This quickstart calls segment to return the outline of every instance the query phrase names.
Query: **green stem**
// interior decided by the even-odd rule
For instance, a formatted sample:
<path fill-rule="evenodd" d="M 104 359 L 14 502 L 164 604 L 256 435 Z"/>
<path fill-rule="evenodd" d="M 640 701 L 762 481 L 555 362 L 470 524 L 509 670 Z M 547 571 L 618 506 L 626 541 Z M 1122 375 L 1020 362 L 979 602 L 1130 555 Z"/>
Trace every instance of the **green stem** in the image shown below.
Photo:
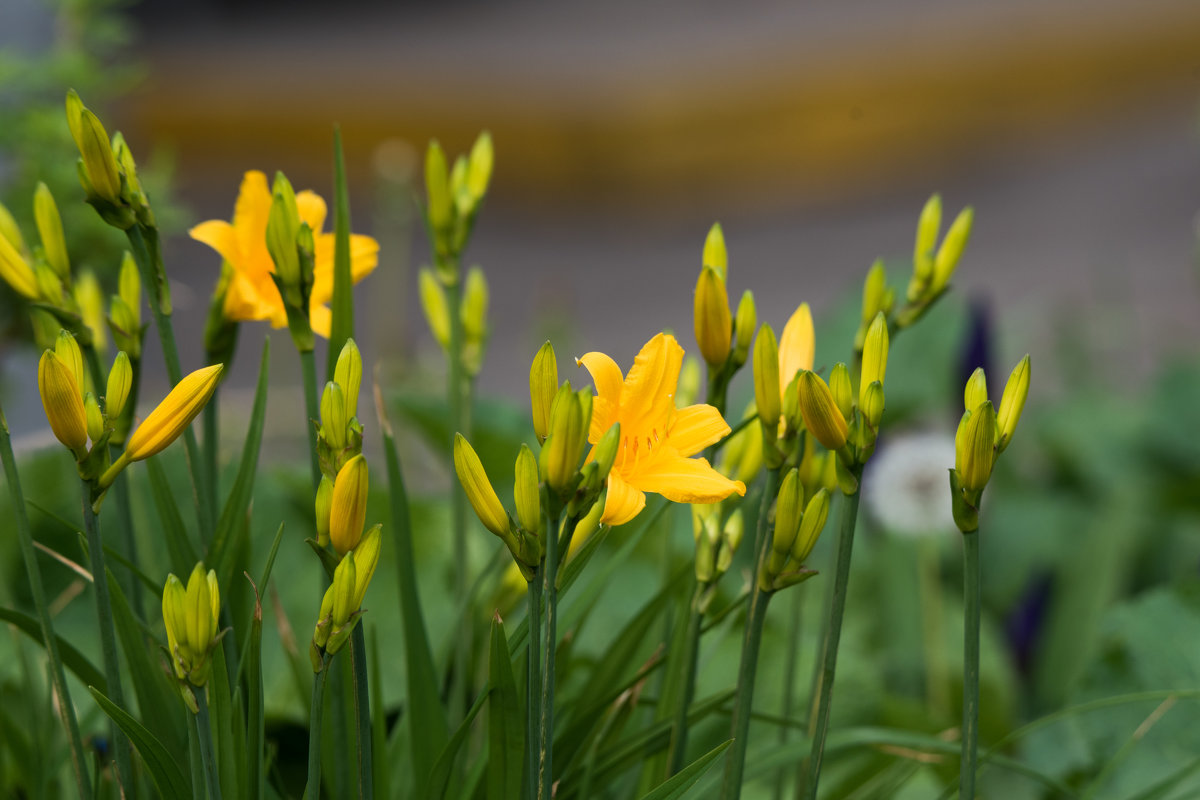
<path fill-rule="evenodd" d="M 964 664 L 962 743 L 960 782 L 960 799 L 971 800 L 975 797 L 975 780 L 978 740 L 979 696 L 980 620 L 981 614 L 980 593 L 979 536 L 977 530 L 963 533 L 964 571 Z"/>
<path fill-rule="evenodd" d="M 543 593 L 545 600 L 545 635 L 543 660 L 540 717 L 538 739 L 539 762 L 538 773 L 539 800 L 550 800 L 553 796 L 553 736 L 557 609 L 557 574 L 559 555 L 559 544 L 558 540 L 561 512 L 557 510 L 551 513 L 547 509 L 545 545 L 546 550 L 543 568 Z"/>
<path fill-rule="evenodd" d="M 85 530 L 88 541 L 93 583 L 96 596 L 97 611 L 108 696 L 118 707 L 125 708 L 123 693 L 120 681 L 120 667 L 107 579 L 107 571 L 99 525 L 90 501 L 90 488 L 88 482 L 81 482 L 81 495 Z M 110 733 L 115 745 L 117 767 L 122 780 L 129 781 L 133 780 L 131 749 L 128 739 L 110 721 Z"/>
<path fill-rule="evenodd" d="M 327 652 L 322 659 L 320 671 L 315 674 L 310 709 L 308 771 L 307 782 L 304 796 L 312 800 L 319 800 L 321 780 L 321 740 L 324 696 L 330 665 L 330 656 Z"/>
<path fill-rule="evenodd" d="M 533 744 L 539 741 L 538 713 L 542 691 L 540 639 L 542 594 L 541 576 L 536 574 L 528 582 L 528 622 L 527 627 L 529 638 L 527 649 L 526 742 L 526 797 L 530 800 L 535 800 L 538 790 L 537 772 L 539 761 L 538 751 Z"/>
<path fill-rule="evenodd" d="M 190 774 L 193 798 L 203 798 L 205 791 L 205 782 L 203 760 L 199 743 L 198 726 L 194 724 L 187 724 Z"/>
<path fill-rule="evenodd" d="M 126 231 L 143 284 L 146 288 L 170 383 L 174 387 L 183 377 L 171 320 L 171 311 L 168 300 L 165 308 L 162 298 L 159 279 L 166 281 L 165 273 L 157 243 L 157 232 L 152 228 L 143 229 L 140 225 L 134 225 Z M 192 482 L 202 541 L 209 543 L 214 533 L 215 497 L 206 479 L 199 448 L 194 432 L 189 425 L 184 431 L 183 436 Z"/>
<path fill-rule="evenodd" d="M 791 719 L 795 698 L 795 682 L 798 663 L 798 655 L 804 605 L 804 593 L 798 590 L 794 594 L 787 636 L 783 672 L 781 716 L 786 719 Z M 786 768 L 781 767 L 777 773 L 773 800 L 783 800 L 786 783 Z M 778 740 L 781 746 L 786 743 L 789 732 L 787 726 L 778 726 Z"/>
<path fill-rule="evenodd" d="M 368 676 L 365 639 L 361 620 L 353 629 L 350 642 L 353 670 L 353 680 L 355 693 L 354 706 L 357 734 L 358 797 L 362 800 L 373 800 L 374 782 L 372 752 L 372 736 Z"/>
<path fill-rule="evenodd" d="M 686 664 L 683 689 L 676 712 L 669 749 L 668 761 L 669 767 L 668 777 L 677 774 L 685 765 L 688 730 L 687 720 L 689 711 L 694 695 L 698 656 L 704 614 L 700 608 L 706 584 L 697 583 L 690 606 L 684 656 Z"/>
<path fill-rule="evenodd" d="M 751 716 L 757 663 L 767 608 L 772 594 L 758 590 L 752 596 L 739 670 L 736 699 L 733 711 L 732 732 L 733 743 L 731 751 L 727 757 L 722 790 L 722 800 L 736 800 L 740 797 Z"/>
<path fill-rule="evenodd" d="M 819 702 L 810 755 L 802 765 L 802 785 L 809 800 L 816 800 L 819 780 L 829 722 L 838 651 L 847 593 L 854 534 L 861 491 L 862 467 L 852 468 L 854 479 L 859 482 L 859 489 L 854 494 L 845 496 L 839 533 L 835 577 L 829 617 L 823 647 L 823 663 L 820 678 Z"/>
<path fill-rule="evenodd" d="M 312 350 L 299 352 L 303 376 L 306 414 L 305 427 L 308 436 L 311 474 L 314 493 L 320 484 L 321 474 L 317 453 L 317 437 L 316 422 L 320 420 L 317 380 L 314 354 Z"/>
<path fill-rule="evenodd" d="M 8 424 L 0 408 L 0 454 L 14 512 L 17 537 L 24 561 L 32 597 L 40 623 L 42 638 L 51 666 L 51 676 L 63 724 L 68 734 L 73 772 L 80 797 L 89 800 L 93 795 L 74 706 L 71 701 L 56 637 L 39 570 L 24 498 L 12 449 Z"/>
<path fill-rule="evenodd" d="M 198 711 L 194 717 L 201 756 L 205 769 L 205 776 L 210 800 L 221 800 L 221 789 L 213 749 L 212 732 L 207 701 L 207 689 L 198 686 L 198 691 L 193 692 L 197 702 Z"/>

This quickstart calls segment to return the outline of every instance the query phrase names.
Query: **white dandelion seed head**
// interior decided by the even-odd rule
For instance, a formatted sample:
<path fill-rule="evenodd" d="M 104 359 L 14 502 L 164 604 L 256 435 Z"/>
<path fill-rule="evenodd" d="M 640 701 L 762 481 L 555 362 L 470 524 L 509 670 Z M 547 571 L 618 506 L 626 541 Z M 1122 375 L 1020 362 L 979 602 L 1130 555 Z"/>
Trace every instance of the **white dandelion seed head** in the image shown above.
<path fill-rule="evenodd" d="M 952 515 L 948 471 L 955 463 L 955 449 L 953 436 L 935 432 L 915 432 L 897 435 L 886 440 L 886 445 L 869 463 L 863 489 L 868 509 L 884 530 L 897 535 L 916 538 L 946 534 L 957 530 Z"/>

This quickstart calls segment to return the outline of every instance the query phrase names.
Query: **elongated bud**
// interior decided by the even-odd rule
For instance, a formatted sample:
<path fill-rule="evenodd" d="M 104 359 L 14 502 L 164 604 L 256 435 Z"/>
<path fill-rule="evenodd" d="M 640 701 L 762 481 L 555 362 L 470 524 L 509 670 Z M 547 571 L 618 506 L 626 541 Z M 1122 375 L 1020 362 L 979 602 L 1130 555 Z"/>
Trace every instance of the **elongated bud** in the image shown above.
<path fill-rule="evenodd" d="M 800 410 L 808 430 L 828 449 L 834 451 L 840 450 L 845 444 L 848 430 L 847 422 L 837 407 L 829 388 L 819 376 L 809 370 L 801 373 L 799 384 L 799 398 Z"/>
<path fill-rule="evenodd" d="M 937 252 L 933 270 L 932 290 L 937 291 L 946 286 L 950 280 L 968 243 L 973 225 L 973 208 L 967 207 L 956 217 Z"/>
<path fill-rule="evenodd" d="M 956 467 L 961 485 L 966 490 L 976 492 L 984 488 L 990 477 L 995 458 L 996 416 L 991 403 L 985 402 L 969 415 L 956 437 Z"/>
<path fill-rule="evenodd" d="M 93 392 L 87 392 L 84 396 L 84 402 L 86 425 L 88 436 L 94 444 L 103 436 L 105 426 L 104 416 L 100 408 L 99 403 Z"/>
<path fill-rule="evenodd" d="M 974 370 L 966 384 L 964 392 L 964 409 L 971 412 L 988 400 L 988 392 L 985 371 L 980 367 Z"/>
<path fill-rule="evenodd" d="M 771 559 L 772 571 L 777 573 L 782 569 L 791 551 L 794 540 L 799 530 L 804 510 L 803 501 L 803 487 L 796 467 L 788 471 L 781 483 L 776 502 L 775 524 L 772 542 L 772 554 Z"/>
<path fill-rule="evenodd" d="M 845 420 L 850 418 L 853 410 L 853 393 L 852 384 L 847 365 L 839 361 L 832 369 L 830 374 L 829 387 L 834 401 Z"/>
<path fill-rule="evenodd" d="M 335 366 L 334 380 L 342 389 L 346 407 L 346 415 L 348 419 L 357 417 L 357 405 L 361 384 L 363 368 L 361 354 L 353 339 L 347 339 L 340 353 Z"/>
<path fill-rule="evenodd" d="M 702 270 L 696 286 L 694 302 L 694 326 L 697 343 L 702 356 L 710 368 L 717 369 L 723 366 L 729 354 L 731 345 L 732 323 L 725 284 L 715 267 L 707 266 Z"/>
<path fill-rule="evenodd" d="M 92 271 L 82 271 L 74 284 L 73 294 L 76 303 L 80 310 L 80 316 L 91 334 L 94 348 L 99 351 L 105 351 L 107 347 L 107 339 L 105 326 L 104 295 L 99 283 Z"/>
<path fill-rule="evenodd" d="M 719 223 L 714 223 L 707 234 L 702 255 L 702 267 L 710 267 L 715 270 L 720 280 L 724 282 L 727 278 L 728 255 L 722 227 Z"/>
<path fill-rule="evenodd" d="M 1001 400 L 997 417 L 998 434 L 997 452 L 1002 452 L 1011 440 L 1021 416 L 1029 390 L 1031 365 L 1030 357 L 1027 353 L 1010 375 Z"/>
<path fill-rule="evenodd" d="M 77 126 L 72 124 L 72 131 L 82 158 L 83 169 L 91 186 L 84 186 L 92 194 L 114 205 L 121 205 L 121 189 L 120 172 L 112 148 L 111 141 L 99 119 L 84 106 L 79 114 Z"/>
<path fill-rule="evenodd" d="M 39 295 L 39 289 L 33 269 L 10 240 L 4 236 L 0 236 L 0 277 L 19 294 L 30 300 L 36 300 Z"/>
<path fill-rule="evenodd" d="M 322 475 L 315 497 L 315 512 L 317 539 L 319 545 L 323 547 L 330 545 L 331 518 L 333 499 L 334 482 L 326 475 Z"/>
<path fill-rule="evenodd" d="M 716 570 L 718 575 L 723 574 L 728 570 L 744 536 L 745 527 L 743 511 L 739 508 L 732 512 L 726 520 L 722 532 L 722 540 L 717 559 Z"/>
<path fill-rule="evenodd" d="M 882 312 L 886 313 L 885 303 L 887 290 L 886 279 L 886 271 L 882 259 L 877 259 L 870 269 L 864 282 L 862 305 L 862 323 L 865 327 L 870 324 L 878 313 Z"/>
<path fill-rule="evenodd" d="M 537 536 L 541 535 L 541 521 L 539 479 L 537 459 L 527 445 L 522 444 L 515 465 L 514 498 L 518 520 L 523 530 Z"/>
<path fill-rule="evenodd" d="M 108 376 L 105 397 L 105 409 L 108 417 L 114 420 L 121 416 L 129 397 L 132 386 L 133 373 L 131 363 L 127 354 L 123 351 L 118 352 Z"/>
<path fill-rule="evenodd" d="M 760 421 L 767 429 L 776 427 L 781 414 L 781 394 L 778 346 L 774 332 L 768 324 L 763 324 L 759 330 L 754 349 L 754 377 L 755 399 Z"/>
<path fill-rule="evenodd" d="M 830 502 L 829 492 L 825 489 L 820 489 L 809 501 L 805 509 L 798 533 L 793 543 L 791 551 L 791 558 L 798 564 L 803 564 L 810 554 L 822 531 L 827 520 Z"/>
<path fill-rule="evenodd" d="M 447 165 L 444 153 L 437 141 L 433 139 L 428 146 L 425 163 L 425 177 L 427 196 L 427 212 L 430 225 L 436 231 L 447 229 L 451 222 L 452 206 Z"/>
<path fill-rule="evenodd" d="M 875 382 L 884 383 L 888 356 L 889 339 L 886 319 L 882 313 L 877 313 L 868 330 L 862 354 L 862 368 L 860 380 L 859 404 L 861 408 L 865 404 L 865 397 L 866 387 Z"/>
<path fill-rule="evenodd" d="M 584 403 L 580 395 L 571 390 L 569 380 L 563 384 L 556 396 L 551 410 L 550 431 L 542 450 L 542 473 L 548 486 L 560 494 L 570 490 L 573 479 L 577 472 L 590 421 L 590 407 L 585 421 Z"/>
<path fill-rule="evenodd" d="M 367 459 L 360 453 L 346 462 L 339 471 L 334 482 L 330 508 L 329 527 L 330 541 L 336 552 L 343 555 L 356 547 L 360 540 L 365 522 L 369 480 Z"/>
<path fill-rule="evenodd" d="M 118 294 L 133 313 L 136 321 L 140 326 L 141 294 L 141 281 L 137 266 L 131 254 L 127 250 L 123 256 L 118 279 Z"/>
<path fill-rule="evenodd" d="M 189 577 L 186 588 L 174 574 L 169 575 L 163 591 L 162 610 L 167 636 L 171 663 L 177 677 L 199 687 L 205 685 L 210 674 L 211 662 L 209 657 L 218 637 L 220 594 L 214 570 L 205 571 L 203 563 L 198 562 Z"/>
<path fill-rule="evenodd" d="M 702 510 L 694 505 L 692 514 L 695 543 L 695 574 L 697 582 L 701 584 L 710 583 L 717 577 L 716 566 L 717 551 L 720 541 L 720 516 L 715 505 L 706 505 Z"/>
<path fill-rule="evenodd" d="M 431 270 L 427 268 L 422 268 L 419 274 L 419 293 L 421 304 L 431 331 L 436 341 L 444 349 L 449 348 L 450 330 L 450 319 L 445 291 Z"/>
<path fill-rule="evenodd" d="M 276 172 L 266 229 L 266 245 L 280 282 L 286 290 L 299 291 L 301 283 L 301 271 L 297 245 L 300 222 L 294 189 L 282 172 Z"/>
<path fill-rule="evenodd" d="M 926 283 L 933 277 L 933 249 L 936 244 L 941 224 L 942 209 L 940 195 L 933 194 L 923 208 L 918 221 L 914 253 L 914 280 Z"/>
<path fill-rule="evenodd" d="M 138 178 L 136 166 L 132 153 L 122 133 L 118 131 L 112 136 L 112 148 L 120 171 L 125 179 L 126 184 L 131 194 L 144 203 L 145 198 Z"/>
<path fill-rule="evenodd" d="M 885 397 L 882 384 L 878 381 L 874 381 L 866 387 L 862 393 L 862 399 L 860 407 L 866 419 L 872 428 L 878 428 L 885 406 Z"/>
<path fill-rule="evenodd" d="M 483 131 L 474 142 L 469 159 L 465 181 L 466 188 L 474 201 L 474 205 L 478 205 L 487 192 L 494 165 L 494 148 L 492 139 L 488 131 Z"/>
<path fill-rule="evenodd" d="M 803 420 L 799 412 L 798 391 L 798 373 L 792 379 L 783 393 L 781 412 L 788 434 L 797 433 L 803 426 Z"/>
<path fill-rule="evenodd" d="M 114 295 L 111 299 L 111 303 L 109 311 L 109 321 L 114 340 L 120 349 L 129 353 L 135 358 L 140 358 L 141 350 L 141 338 L 140 323 L 135 314 L 120 296 Z"/>
<path fill-rule="evenodd" d="M 322 397 L 320 406 L 321 418 L 321 436 L 331 448 L 337 451 L 344 449 L 348 445 L 347 428 L 350 418 L 347 412 L 345 394 L 341 386 L 331 380 L 326 384 Z"/>
<path fill-rule="evenodd" d="M 11 245 L 13 249 L 19 253 L 25 253 L 25 244 L 19 226 L 9 210 L 0 202 L 0 239 L 4 239 Z"/>
<path fill-rule="evenodd" d="M 556 358 L 552 344 L 548 341 L 542 345 L 533 360 L 529 378 L 533 425 L 539 444 L 544 442 L 549 432 L 551 407 L 558 388 L 558 374 Z"/>
<path fill-rule="evenodd" d="M 467 498 L 480 520 L 489 531 L 508 542 L 511 538 L 509 517 L 494 490 L 475 451 L 461 434 L 456 434 L 454 445 L 454 462 L 455 470 Z"/>
<path fill-rule="evenodd" d="M 594 460 L 598 467 L 598 477 L 600 481 L 606 480 L 618 453 L 621 440 L 621 430 L 619 422 L 614 422 L 594 448 L 593 454 Z"/>
<path fill-rule="evenodd" d="M 218 384 L 223 367 L 218 364 L 196 370 L 182 379 L 129 437 L 123 459 L 130 461 L 138 461 L 159 453 L 175 440 L 200 412 L 210 399 Z M 102 477 L 101 484 L 107 485 Z"/>
<path fill-rule="evenodd" d="M 489 291 L 486 277 L 480 267 L 473 267 L 468 270 L 465 280 L 461 308 L 464 338 L 469 342 L 477 344 L 486 338 Z"/>
<path fill-rule="evenodd" d="M 468 165 L 466 157 L 460 155 L 455 160 L 449 174 L 449 190 L 457 213 L 462 217 L 470 215 L 474 206 L 475 200 L 466 186 Z"/>
<path fill-rule="evenodd" d="M 756 307 L 753 294 L 750 290 L 745 290 L 739 303 L 734 319 L 734 337 L 733 358 L 735 365 L 739 367 L 745 363 L 749 355 L 757 325 Z"/>
<path fill-rule="evenodd" d="M 64 283 L 51 268 L 43 263 L 37 263 L 34 267 L 34 276 L 38 291 L 38 298 L 44 302 L 59 307 L 63 306 L 64 290 Z"/>
<path fill-rule="evenodd" d="M 70 267 L 60 214 L 51 192 L 45 183 L 39 182 L 34 194 L 34 210 L 35 220 L 47 262 L 62 281 L 70 281 Z"/>
<path fill-rule="evenodd" d="M 60 330 L 55 343 L 55 352 L 71 370 L 77 386 L 82 392 L 85 387 L 85 377 L 83 365 L 82 354 L 74 336 L 65 330 Z"/>

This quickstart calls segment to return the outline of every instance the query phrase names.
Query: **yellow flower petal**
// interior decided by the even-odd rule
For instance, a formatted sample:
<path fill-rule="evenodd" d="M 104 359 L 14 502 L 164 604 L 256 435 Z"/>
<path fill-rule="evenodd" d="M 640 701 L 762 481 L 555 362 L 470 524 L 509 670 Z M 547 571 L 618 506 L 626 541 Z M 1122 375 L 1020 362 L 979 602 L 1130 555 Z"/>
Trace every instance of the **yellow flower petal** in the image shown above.
<path fill-rule="evenodd" d="M 810 309 L 807 303 L 802 303 L 792 315 L 784 327 L 778 346 L 779 351 L 780 379 L 781 390 L 785 390 L 799 370 L 812 370 L 815 354 L 815 339 L 813 322 Z"/>
<path fill-rule="evenodd" d="M 210 220 L 201 223 L 190 229 L 188 233 L 191 238 L 207 245 L 214 249 L 227 261 L 234 263 L 240 260 L 240 245 L 235 229 L 232 224 L 223 220 Z"/>
<path fill-rule="evenodd" d="M 272 198 L 265 173 L 255 170 L 245 172 L 235 206 L 233 225 L 237 233 L 241 255 L 240 262 L 234 265 L 239 271 L 252 269 L 256 272 L 270 272 L 273 266 L 266 244 L 265 234 Z"/>
<path fill-rule="evenodd" d="M 661 494 L 669 500 L 682 503 L 712 503 L 723 499 L 734 492 L 744 496 L 746 487 L 743 482 L 730 480 L 711 467 L 707 460 L 678 457 L 658 458 L 630 477 L 640 489 Z"/>
<path fill-rule="evenodd" d="M 297 210 L 300 220 L 307 223 L 315 236 L 321 233 L 327 212 L 326 202 L 318 195 L 310 190 L 304 190 L 295 195 Z"/>
<path fill-rule="evenodd" d="M 614 526 L 623 524 L 631 520 L 644 509 L 646 502 L 645 493 L 633 487 L 614 472 L 610 472 L 608 479 L 608 486 L 604 510 L 601 519 L 602 524 Z"/>
<path fill-rule="evenodd" d="M 577 365 L 585 367 L 589 371 L 598 396 L 593 403 L 593 416 L 589 434 L 589 443 L 597 443 L 613 422 L 621 399 L 623 384 L 622 372 L 614 360 L 605 354 L 598 352 L 590 352 L 575 360 Z"/>
<path fill-rule="evenodd" d="M 675 411 L 669 426 L 669 443 L 682 457 L 690 456 L 719 441 L 729 434 L 731 429 L 717 409 L 711 405 L 697 404 Z"/>
<path fill-rule="evenodd" d="M 650 340 L 639 353 L 625 380 L 620 403 L 622 418 L 664 420 L 674 407 L 674 396 L 684 352 L 672 335 L 660 333 Z"/>

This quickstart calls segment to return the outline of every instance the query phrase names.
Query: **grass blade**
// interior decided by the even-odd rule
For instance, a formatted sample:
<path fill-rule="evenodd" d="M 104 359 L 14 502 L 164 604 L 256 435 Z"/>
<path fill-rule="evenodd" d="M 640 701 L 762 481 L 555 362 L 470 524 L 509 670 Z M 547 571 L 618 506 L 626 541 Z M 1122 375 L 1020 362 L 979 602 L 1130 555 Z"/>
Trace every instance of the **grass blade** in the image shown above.
<path fill-rule="evenodd" d="M 349 207 L 348 192 L 340 128 L 334 127 L 334 161 L 335 187 L 333 291 L 331 302 L 332 321 L 328 347 L 327 374 L 329 381 L 333 379 L 337 359 L 346 341 L 353 337 L 354 328 L 351 265 Z"/>
<path fill-rule="evenodd" d="M 127 736 L 137 749 L 145 766 L 161 796 L 166 797 L 188 798 L 192 796 L 191 788 L 178 767 L 178 762 L 161 742 L 134 718 L 114 703 L 103 693 L 93 686 L 89 686 L 89 690 L 100 707 Z"/>
<path fill-rule="evenodd" d="M 489 752 L 487 774 L 487 800 L 518 800 L 521 792 L 525 742 L 524 717 L 510 658 L 502 620 L 498 614 L 493 618 L 489 662 L 489 678 L 494 690 L 490 693 L 488 719 Z"/>
<path fill-rule="evenodd" d="M 644 796 L 641 800 L 680 800 L 700 779 L 725 750 L 732 744 L 732 740 L 728 740 L 696 760 L 672 777 Z"/>

